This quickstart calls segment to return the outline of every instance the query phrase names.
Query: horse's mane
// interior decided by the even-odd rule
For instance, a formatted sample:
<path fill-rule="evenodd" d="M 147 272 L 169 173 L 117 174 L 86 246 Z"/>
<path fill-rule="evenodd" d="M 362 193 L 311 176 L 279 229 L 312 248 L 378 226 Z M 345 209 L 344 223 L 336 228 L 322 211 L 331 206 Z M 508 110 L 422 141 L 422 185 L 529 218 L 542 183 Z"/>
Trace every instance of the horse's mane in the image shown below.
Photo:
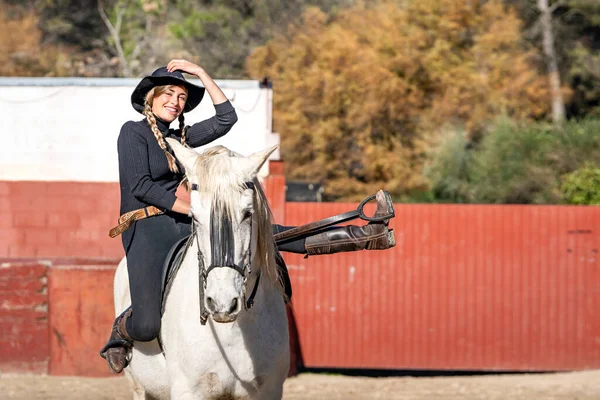
<path fill-rule="evenodd" d="M 200 191 L 212 193 L 212 205 L 218 207 L 215 211 L 219 213 L 226 213 L 236 209 L 231 199 L 237 198 L 245 188 L 245 178 L 239 168 L 235 167 L 234 159 L 242 156 L 222 146 L 218 145 L 210 148 L 201 153 L 196 162 L 196 175 L 199 179 L 198 184 Z M 275 262 L 275 244 L 272 231 L 272 214 L 266 196 L 258 179 L 254 178 L 253 181 L 255 189 L 253 199 L 253 206 L 256 219 L 259 224 L 258 228 L 257 249 L 254 259 L 259 262 L 262 273 L 283 293 L 283 283 L 277 266 Z"/>

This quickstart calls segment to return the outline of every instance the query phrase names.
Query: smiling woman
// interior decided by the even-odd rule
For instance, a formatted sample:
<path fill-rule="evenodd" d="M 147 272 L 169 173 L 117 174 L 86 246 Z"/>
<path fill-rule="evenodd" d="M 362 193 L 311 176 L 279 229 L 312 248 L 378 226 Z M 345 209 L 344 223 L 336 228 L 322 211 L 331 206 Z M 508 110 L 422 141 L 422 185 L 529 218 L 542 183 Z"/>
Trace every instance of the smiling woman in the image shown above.
<path fill-rule="evenodd" d="M 184 116 L 181 113 L 185 105 L 187 98 L 187 89 L 183 86 L 169 85 L 154 88 L 148 93 L 147 98 L 154 99 L 147 103 L 153 104 L 151 110 L 153 114 L 167 122 L 171 122 L 180 116 Z"/>
<path fill-rule="evenodd" d="M 209 143 L 227 133 L 237 120 L 237 115 L 232 105 L 211 77 L 199 66 L 185 60 L 172 60 L 168 64 L 142 79 L 131 94 L 131 102 L 134 109 L 145 116 L 141 121 L 127 121 L 121 129 L 117 144 L 119 160 L 119 177 L 121 193 L 120 215 L 131 216 L 141 212 L 144 216 L 155 216 L 135 223 L 132 219 L 125 228 L 121 228 L 117 234 L 123 232 L 122 241 L 128 263 L 128 270 L 132 306 L 116 319 L 109 342 L 101 352 L 113 372 L 120 372 L 128 363 L 127 352 L 133 341 L 149 341 L 155 338 L 160 327 L 161 265 L 171 246 L 190 232 L 191 212 L 189 200 L 177 198 L 175 193 L 184 176 L 183 168 L 176 161 L 165 138 L 171 138 L 187 146 L 196 147 Z M 201 101 L 205 92 L 209 94 L 215 108 L 215 116 L 189 126 L 185 125 L 184 114 L 194 109 Z M 183 72 L 197 76 L 204 86 L 193 85 L 184 78 Z M 170 123 L 179 119 L 179 129 L 170 129 Z"/>

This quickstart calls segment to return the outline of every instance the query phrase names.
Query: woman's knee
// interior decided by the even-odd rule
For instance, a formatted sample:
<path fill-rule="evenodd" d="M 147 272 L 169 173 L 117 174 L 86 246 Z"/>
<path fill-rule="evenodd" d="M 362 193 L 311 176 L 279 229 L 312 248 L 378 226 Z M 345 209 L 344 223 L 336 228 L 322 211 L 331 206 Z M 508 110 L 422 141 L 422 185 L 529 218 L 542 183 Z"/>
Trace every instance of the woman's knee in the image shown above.
<path fill-rule="evenodd" d="M 156 317 L 152 316 L 142 316 L 138 315 L 136 319 L 135 309 L 132 316 L 128 321 L 127 328 L 128 333 L 133 340 L 145 342 L 150 341 L 156 338 L 160 331 L 161 323 L 160 316 Z"/>

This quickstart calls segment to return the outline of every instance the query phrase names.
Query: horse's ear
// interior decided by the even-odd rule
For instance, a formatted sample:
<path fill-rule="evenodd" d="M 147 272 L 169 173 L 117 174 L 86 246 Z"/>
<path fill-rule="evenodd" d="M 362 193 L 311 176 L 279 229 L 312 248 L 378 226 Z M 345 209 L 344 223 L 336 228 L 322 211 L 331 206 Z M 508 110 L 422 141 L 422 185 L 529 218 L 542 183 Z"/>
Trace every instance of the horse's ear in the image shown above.
<path fill-rule="evenodd" d="M 186 175 L 191 174 L 193 171 L 196 160 L 199 156 L 197 152 L 192 149 L 182 145 L 179 141 L 171 138 L 167 138 L 165 139 L 173 150 L 178 161 L 182 164 L 186 171 Z"/>
<path fill-rule="evenodd" d="M 271 154 L 279 147 L 279 145 L 275 145 L 264 150 L 251 154 L 248 158 L 250 161 L 250 165 L 249 172 L 254 176 L 255 176 Z"/>

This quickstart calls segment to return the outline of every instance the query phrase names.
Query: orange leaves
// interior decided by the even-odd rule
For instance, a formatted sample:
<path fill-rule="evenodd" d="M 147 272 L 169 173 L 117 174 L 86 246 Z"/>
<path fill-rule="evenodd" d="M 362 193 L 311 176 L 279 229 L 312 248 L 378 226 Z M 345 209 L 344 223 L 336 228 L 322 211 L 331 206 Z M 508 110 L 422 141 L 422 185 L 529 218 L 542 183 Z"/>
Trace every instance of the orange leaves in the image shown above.
<path fill-rule="evenodd" d="M 247 69 L 253 77 L 269 76 L 274 80 L 275 128 L 282 136 L 282 153 L 288 165 L 287 178 L 322 181 L 329 196 L 345 199 L 357 199 L 381 186 L 398 195 L 423 187 L 422 167 L 429 142 L 440 133 L 440 128 L 447 124 L 464 126 L 471 133 L 482 133 L 487 122 L 502 113 L 519 118 L 537 117 L 547 112 L 547 94 L 544 81 L 528 63 L 531 53 L 520 39 L 520 20 L 498 0 L 411 0 L 407 1 L 382 1 L 370 6 L 359 4 L 330 19 L 316 8 L 307 9 L 303 17 L 303 24 L 290 27 L 286 35 L 278 37 L 257 50 L 248 60 Z"/>
<path fill-rule="evenodd" d="M 61 69 L 57 66 L 66 56 L 54 47 L 41 44 L 41 33 L 38 27 L 38 17 L 33 13 L 3 5 L 0 9 L 0 22 L 3 27 L 0 33 L 0 75 L 9 76 L 43 76 Z"/>

